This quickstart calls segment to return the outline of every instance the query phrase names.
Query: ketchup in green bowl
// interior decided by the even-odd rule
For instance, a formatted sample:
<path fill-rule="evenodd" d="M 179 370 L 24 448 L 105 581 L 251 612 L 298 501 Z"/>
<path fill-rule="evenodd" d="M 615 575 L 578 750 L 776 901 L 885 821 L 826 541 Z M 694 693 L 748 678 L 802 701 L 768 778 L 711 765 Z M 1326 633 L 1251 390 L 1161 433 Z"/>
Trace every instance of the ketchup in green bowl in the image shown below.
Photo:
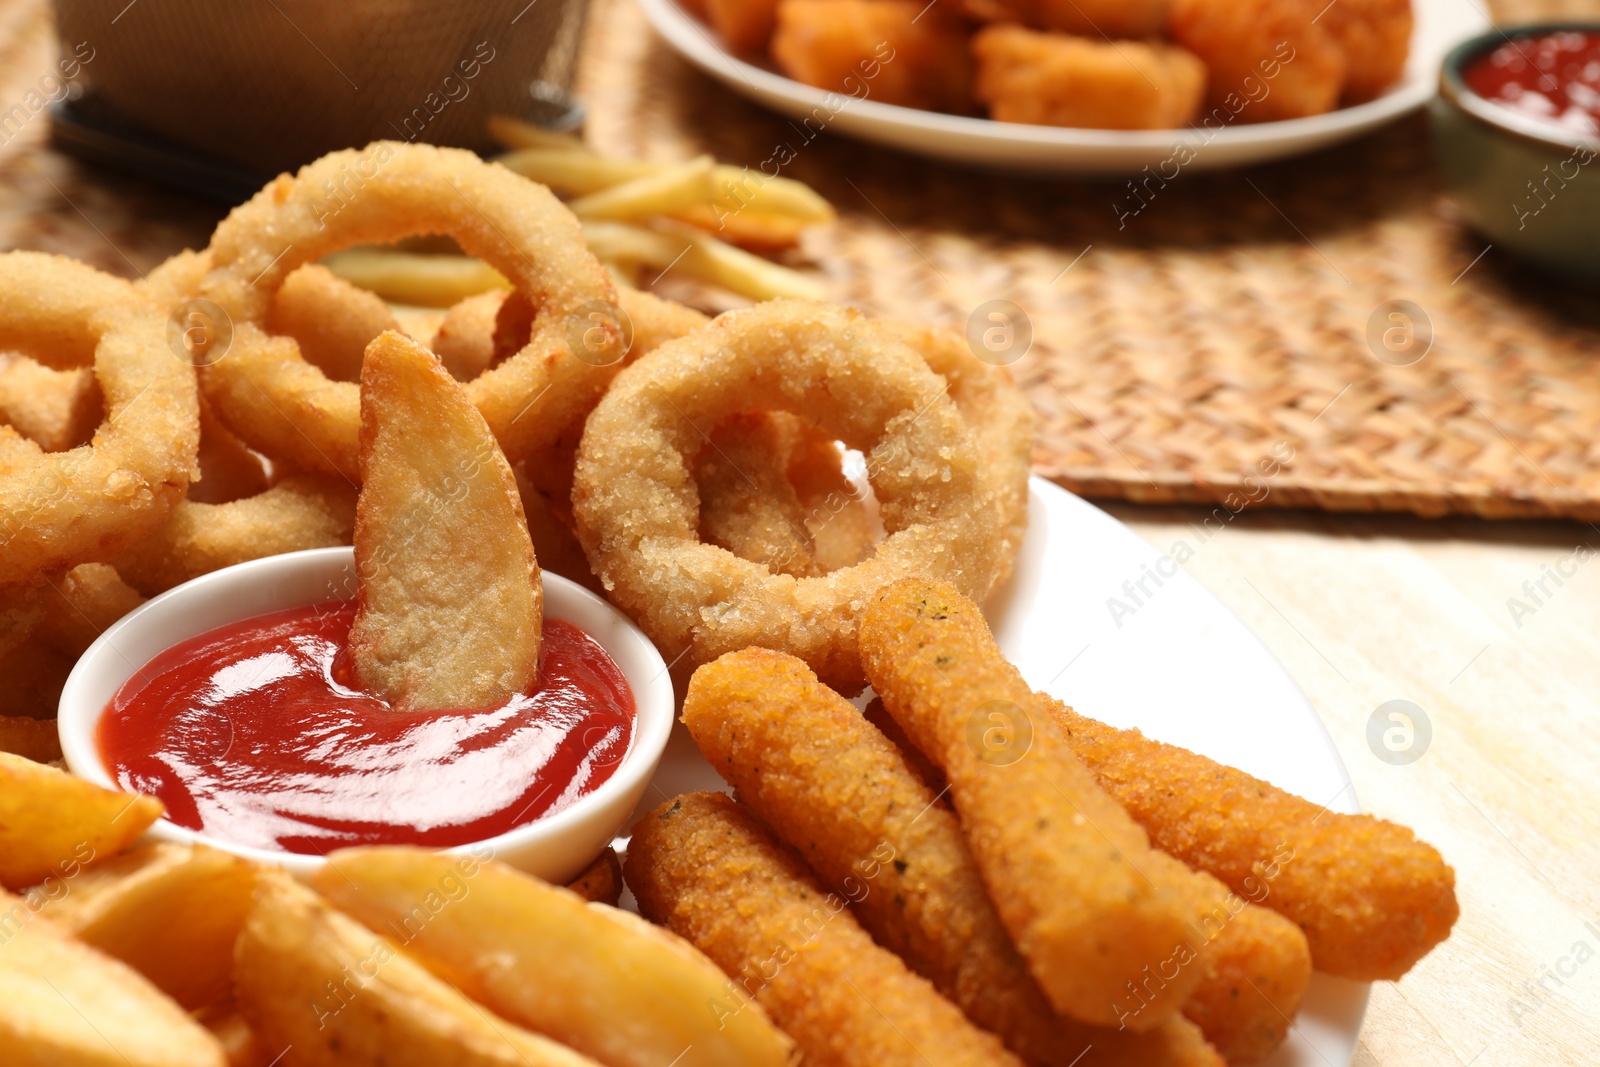
<path fill-rule="evenodd" d="M 330 602 L 257 616 L 179 643 L 152 660 L 123 685 L 99 722 L 98 740 L 104 762 L 122 788 L 153 794 L 165 804 L 170 822 L 234 844 L 316 855 L 354 845 L 405 844 L 445 847 L 481 841 L 561 810 L 607 781 L 628 751 L 637 719 L 633 694 L 617 665 L 593 638 L 571 623 L 546 618 L 537 687 L 490 708 L 402 713 L 382 700 L 342 683 L 341 657 L 355 613 L 354 602 Z"/>
<path fill-rule="evenodd" d="M 1470 62 L 1462 72 L 1462 80 L 1473 93 L 1510 110 L 1581 135 L 1600 136 L 1600 33 L 1581 30 L 1557 30 L 1535 35 L 1514 37 Z"/>

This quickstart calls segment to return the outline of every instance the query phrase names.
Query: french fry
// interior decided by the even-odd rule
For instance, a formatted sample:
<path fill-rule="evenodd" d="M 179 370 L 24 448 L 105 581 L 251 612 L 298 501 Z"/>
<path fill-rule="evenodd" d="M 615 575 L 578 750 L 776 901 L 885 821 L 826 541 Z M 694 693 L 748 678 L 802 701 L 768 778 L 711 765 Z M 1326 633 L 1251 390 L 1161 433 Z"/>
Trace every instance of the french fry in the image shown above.
<path fill-rule="evenodd" d="M 135 971 L 71 937 L 51 921 L 35 915 L 31 904 L 0 892 L 0 1062 L 12 1067 L 227 1067 L 223 1049 L 213 1036 Z"/>
<path fill-rule="evenodd" d="M 174 1000 L 191 1011 L 206 1007 L 231 994 L 233 947 L 252 902 L 257 869 L 247 861 L 214 849 L 155 843 L 137 848 L 77 875 L 66 895 L 43 906 L 42 913 L 88 944 L 134 968 Z"/>
<path fill-rule="evenodd" d="M 703 234 L 694 234 L 689 237 L 691 248 L 680 264 L 690 275 L 755 300 L 785 299 L 822 300 L 826 298 L 827 287 L 815 279 Z"/>
<path fill-rule="evenodd" d="M 66 878 L 97 858 L 107 858 L 123 850 L 163 813 L 163 804 L 149 795 L 116 793 L 62 771 L 9 753 L 0 753 L 0 885 L 14 889 L 35 885 L 51 877 Z"/>
<path fill-rule="evenodd" d="M 542 630 L 542 591 L 538 568 L 513 474 L 482 415 L 429 351 L 397 333 L 385 332 L 369 346 L 362 369 L 360 461 L 364 483 L 357 502 L 354 541 L 359 604 L 348 642 L 351 664 L 362 686 L 405 710 L 487 707 L 527 687 L 536 676 Z"/>
<path fill-rule="evenodd" d="M 495 288 L 510 289 L 512 285 L 502 274 L 481 260 L 468 256 L 423 254 L 385 249 L 358 248 L 342 251 L 326 257 L 323 263 L 334 274 L 389 301 L 425 307 L 447 308 L 470 296 Z"/>
<path fill-rule="evenodd" d="M 495 863 L 414 848 L 362 848 L 337 852 L 311 880 L 335 905 L 372 927 L 406 937 L 409 952 L 497 1014 L 550 1036 L 612 1067 L 778 1067 L 789 1063 L 792 1044 L 754 1004 L 719 1021 L 706 1005 L 727 999 L 729 981 L 714 964 L 682 940 L 627 913 L 596 904 Z"/>
<path fill-rule="evenodd" d="M 805 183 L 792 179 L 770 176 L 747 167 L 719 164 L 713 176 L 717 204 L 729 210 L 738 211 L 750 209 L 773 215 L 790 217 L 809 223 L 826 223 L 836 219 L 836 210 L 828 201 Z"/>
<path fill-rule="evenodd" d="M 490 115 L 487 125 L 491 138 L 504 147 L 513 149 L 548 148 L 579 152 L 586 150 L 581 138 L 573 134 L 556 132 L 507 115 Z"/>
<path fill-rule="evenodd" d="M 599 219 L 625 221 L 646 219 L 709 204 L 713 195 L 712 177 L 715 164 L 710 156 L 701 156 L 688 162 L 663 169 L 651 174 L 583 196 L 570 202 L 569 207 L 581 219 Z"/>
<path fill-rule="evenodd" d="M 754 210 L 729 210 L 717 205 L 698 205 L 669 214 L 671 218 L 696 227 L 740 247 L 768 249 L 782 249 L 796 245 L 807 222 L 795 217 Z"/>
<path fill-rule="evenodd" d="M 237 1002 L 262 1046 L 272 1055 L 286 1049 L 289 1062 L 301 1067 L 597 1067 L 592 1061 L 554 1042 L 497 1019 L 407 957 L 398 946 L 331 908 L 312 892 L 282 874 L 265 876 L 235 949 Z M 562 981 L 553 970 L 546 978 Z"/>
<path fill-rule="evenodd" d="M 600 156 L 585 150 L 576 151 L 538 147 L 534 147 L 499 156 L 496 161 L 515 172 L 547 186 L 562 196 L 584 196 L 659 173 L 663 165 L 638 160 L 618 159 Z"/>
<path fill-rule="evenodd" d="M 583 228 L 585 240 L 591 252 L 604 261 L 661 270 L 669 266 L 682 255 L 689 244 L 687 239 L 630 224 L 604 221 L 584 221 Z"/>
<path fill-rule="evenodd" d="M 0 751 L 14 754 L 39 763 L 48 763 L 62 757 L 56 723 L 53 719 L 6 715 L 0 717 Z"/>

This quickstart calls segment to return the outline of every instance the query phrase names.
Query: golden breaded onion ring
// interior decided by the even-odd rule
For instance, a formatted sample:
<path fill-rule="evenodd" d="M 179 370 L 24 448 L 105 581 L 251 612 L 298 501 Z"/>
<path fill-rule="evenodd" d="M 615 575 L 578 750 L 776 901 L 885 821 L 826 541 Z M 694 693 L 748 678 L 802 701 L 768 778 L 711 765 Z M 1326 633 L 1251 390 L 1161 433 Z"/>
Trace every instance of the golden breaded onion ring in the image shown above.
<path fill-rule="evenodd" d="M 253 446 L 302 468 L 358 478 L 359 391 L 354 383 L 333 381 L 305 360 L 292 338 L 270 336 L 264 327 L 274 294 L 288 275 L 302 265 L 351 245 L 387 242 L 420 233 L 444 233 L 506 275 L 536 306 L 531 340 L 520 352 L 466 385 L 509 459 L 518 460 L 545 445 L 575 407 L 587 410 L 616 373 L 623 349 L 616 293 L 604 268 L 588 252 L 577 220 L 546 188 L 463 150 L 379 141 L 366 147 L 332 153 L 306 166 L 295 176 L 281 175 L 219 224 L 208 251 L 214 266 L 200 289 L 232 318 L 232 347 L 202 372 L 204 389 L 231 427 Z"/>
<path fill-rule="evenodd" d="M 66 258 L 31 252 L 0 254 L 0 348 L 20 350 L 48 366 L 67 367 L 91 362 L 106 405 L 106 417 L 89 444 L 63 452 L 20 456 L 0 467 L 0 585 L 29 579 L 44 571 L 113 559 L 129 545 L 160 526 L 185 492 L 195 463 L 199 431 L 195 378 L 192 368 L 167 346 L 165 313 L 123 281 Z"/>
<path fill-rule="evenodd" d="M 918 355 L 850 310 L 793 301 L 776 301 L 721 316 L 704 329 L 667 343 L 623 371 L 588 420 L 578 455 L 573 498 L 577 531 L 587 556 L 614 601 L 633 616 L 669 658 L 685 653 L 689 667 L 753 644 L 795 654 L 838 690 L 855 693 L 863 683 L 856 643 L 856 621 L 875 589 L 904 576 L 938 574 L 980 599 L 991 589 L 1000 567 L 1001 530 L 986 502 L 973 436 L 940 382 Z M 787 410 L 864 453 L 888 535 L 869 560 L 826 575 L 797 579 L 698 540 L 699 496 L 689 464 L 707 426 L 747 410 Z"/>

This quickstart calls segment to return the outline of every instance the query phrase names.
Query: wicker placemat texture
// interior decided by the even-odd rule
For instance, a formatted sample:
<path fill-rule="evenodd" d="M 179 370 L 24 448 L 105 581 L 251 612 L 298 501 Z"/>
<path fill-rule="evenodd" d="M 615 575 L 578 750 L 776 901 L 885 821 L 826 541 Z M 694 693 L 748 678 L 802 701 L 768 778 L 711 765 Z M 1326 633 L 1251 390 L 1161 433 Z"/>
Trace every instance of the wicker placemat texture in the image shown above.
<path fill-rule="evenodd" d="M 630 0 L 601 0 L 592 17 L 580 90 L 591 105 L 590 139 L 605 151 L 679 159 L 705 150 L 752 166 L 794 152 L 785 172 L 814 184 L 842 209 L 839 226 L 813 235 L 804 251 L 833 282 L 837 296 L 873 314 L 929 320 L 961 329 L 985 301 L 1010 300 L 1026 311 L 1034 345 L 1013 367 L 1041 415 L 1035 469 L 1081 494 L 1132 499 L 1442 514 L 1599 518 L 1600 296 L 1542 283 L 1460 226 L 1436 179 L 1420 115 L 1350 144 L 1284 163 L 1223 172 L 1184 172 L 1133 197 L 1125 183 L 1014 178 L 971 171 L 806 131 L 739 98 L 691 68 L 655 39 Z M 1403 299 L 1419 307 L 1434 336 L 1426 354 L 1410 366 L 1368 338 L 1369 319 L 1390 328 L 1387 303 Z M 1600 10 L 1600 4 L 1561 4 L 1499 12 L 1504 22 Z"/>

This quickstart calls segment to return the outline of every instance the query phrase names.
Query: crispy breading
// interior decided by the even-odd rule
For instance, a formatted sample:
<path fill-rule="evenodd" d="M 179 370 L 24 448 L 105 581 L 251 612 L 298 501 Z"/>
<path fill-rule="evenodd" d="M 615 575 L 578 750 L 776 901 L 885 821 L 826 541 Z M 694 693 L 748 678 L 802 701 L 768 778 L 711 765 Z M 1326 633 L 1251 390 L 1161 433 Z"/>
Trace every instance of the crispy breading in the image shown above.
<path fill-rule="evenodd" d="M 1264 903 L 1297 923 L 1307 935 L 1315 968 L 1353 980 L 1397 979 L 1447 935 L 1459 913 L 1454 872 L 1436 851 L 1403 826 L 1370 816 L 1341 814 L 1198 754 L 1144 737 L 1139 731 L 1110 728 L 1052 700 L 1048 705 L 1069 737 L 1074 751 L 1101 783 L 1149 833 L 1157 846 L 1248 896 L 1257 891 L 1265 864 L 1287 849 Z"/>
<path fill-rule="evenodd" d="M 787 75 L 805 84 L 852 97 L 913 108 L 960 113 L 972 112 L 970 59 L 965 26 L 939 9 L 917 0 L 781 0 L 771 46 L 772 57 Z"/>
<path fill-rule="evenodd" d="M 1217 1065 L 1221 1060 L 1189 1022 L 1174 1018 L 1147 1034 L 1088 1026 L 1056 1016 L 1002 927 L 953 814 L 918 777 L 903 754 L 846 700 L 822 685 L 801 660 L 754 647 L 727 655 L 695 671 L 683 707 L 683 720 L 705 755 L 765 823 L 806 858 L 825 884 L 853 899 L 852 912 L 878 943 L 898 954 L 978 1025 L 999 1035 L 1026 1062 L 1054 1067 Z"/>
<path fill-rule="evenodd" d="M 989 107 L 990 117 L 998 121 L 1069 127 L 1133 130 L 1179 128 L 1188 125 L 1198 111 L 1206 84 L 1206 68 L 1197 57 L 1182 48 L 1158 42 L 1120 41 L 1037 32 L 1014 25 L 998 24 L 984 28 L 971 41 L 976 63 L 975 95 Z"/>
<path fill-rule="evenodd" d="M 1004 924 L 1054 1008 L 1083 1022 L 1148 1030 L 1178 1011 L 1204 975 L 1199 967 L 1178 967 L 1172 975 L 1153 976 L 1202 916 L 1187 896 L 1150 878 L 1147 835 L 1095 781 L 1013 665 L 1000 654 L 976 605 L 946 584 L 911 577 L 880 588 L 863 615 L 860 644 L 864 669 L 875 691 L 918 748 L 944 771 L 972 853 Z M 1135 989 L 1151 998 L 1132 1016 L 1122 1002 Z"/>
<path fill-rule="evenodd" d="M 1208 68 L 1207 103 L 1211 106 L 1199 123 L 1206 128 L 1297 118 L 1327 112 L 1337 105 L 1346 70 L 1346 55 L 1334 35 L 1316 19 L 1325 0 L 1173 0 L 1167 31 L 1174 41 L 1198 56 Z"/>
<path fill-rule="evenodd" d="M 732 977 L 726 1003 L 713 1009 L 735 1014 L 749 995 L 798 1043 L 809 1067 L 862 1067 L 921 1062 L 946 1066 L 1022 1067 L 994 1035 L 981 1031 L 894 954 L 874 943 L 852 916 L 842 895 L 825 892 L 797 857 L 776 842 L 748 811 L 724 794 L 696 793 L 677 798 L 644 817 L 634 828 L 624 872 L 643 914 L 694 943 Z"/>

